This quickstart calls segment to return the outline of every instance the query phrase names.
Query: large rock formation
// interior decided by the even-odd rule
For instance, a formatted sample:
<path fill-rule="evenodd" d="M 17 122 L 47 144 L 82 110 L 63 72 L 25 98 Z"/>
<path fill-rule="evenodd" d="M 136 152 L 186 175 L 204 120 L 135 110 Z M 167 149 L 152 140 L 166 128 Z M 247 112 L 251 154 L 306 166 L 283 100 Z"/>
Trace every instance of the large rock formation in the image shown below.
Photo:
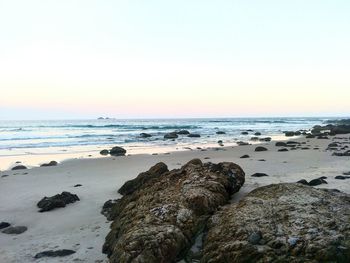
<path fill-rule="evenodd" d="M 183 258 L 193 243 L 196 236 L 203 229 L 208 218 L 216 211 L 218 207 L 227 203 L 231 195 L 239 190 L 245 179 L 243 170 L 237 164 L 226 162 L 217 164 L 209 163 L 204 164 L 198 159 L 194 159 L 179 169 L 168 171 L 166 166 L 161 163 L 151 168 L 148 172 L 140 174 L 137 178 L 126 183 L 119 192 L 126 195 L 115 203 L 111 210 L 110 218 L 114 219 L 102 251 L 107 254 L 111 262 L 174 262 Z"/>
<path fill-rule="evenodd" d="M 266 186 L 254 190 L 237 204 L 232 204 L 227 206 L 212 217 L 208 222 L 209 231 L 205 240 L 202 262 L 325 262 L 349 262 L 350 254 L 350 196 L 335 190 L 317 189 L 299 184 L 290 184 L 286 183 Z"/>

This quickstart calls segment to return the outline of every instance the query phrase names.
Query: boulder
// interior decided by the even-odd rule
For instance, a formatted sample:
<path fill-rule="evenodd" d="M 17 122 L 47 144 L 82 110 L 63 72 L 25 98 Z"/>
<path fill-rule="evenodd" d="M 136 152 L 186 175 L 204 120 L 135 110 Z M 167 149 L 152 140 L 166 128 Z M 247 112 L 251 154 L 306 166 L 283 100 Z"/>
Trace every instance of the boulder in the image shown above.
<path fill-rule="evenodd" d="M 166 172 L 146 181 L 131 193 L 123 196 L 112 208 L 112 217 L 114 221 L 111 226 L 111 230 L 107 237 L 102 251 L 107 254 L 111 263 L 122 262 L 176 262 L 183 259 L 194 241 L 197 234 L 205 228 L 205 223 L 208 217 L 217 210 L 219 206 L 227 204 L 232 194 L 238 191 L 244 182 L 244 172 L 237 164 L 227 162 L 215 164 L 211 163 L 203 163 L 198 159 L 194 159 L 181 168 Z"/>
<path fill-rule="evenodd" d="M 11 224 L 7 222 L 0 222 L 0 229 L 3 229 L 9 227 Z"/>
<path fill-rule="evenodd" d="M 270 185 L 258 188 L 252 191 L 237 204 L 230 204 L 212 216 L 208 224 L 208 232 L 204 239 L 203 256 L 200 261 L 204 263 L 240 262 L 310 262 L 348 262 L 350 247 L 350 196 L 338 191 L 312 188 L 301 184 L 284 183 Z"/>
<path fill-rule="evenodd" d="M 311 180 L 308 184 L 310 186 L 315 186 L 323 184 L 327 184 L 327 182 L 322 178 L 319 178 Z"/>
<path fill-rule="evenodd" d="M 245 131 L 241 132 L 241 135 L 248 135 L 249 133 Z"/>
<path fill-rule="evenodd" d="M 193 138 L 198 138 L 202 136 L 200 134 L 196 134 L 192 133 L 188 135 L 188 137 Z"/>
<path fill-rule="evenodd" d="M 260 138 L 259 141 L 264 141 L 268 142 L 272 140 L 272 138 L 270 137 L 266 137 L 264 138 Z"/>
<path fill-rule="evenodd" d="M 45 163 L 40 165 L 42 167 L 57 166 L 58 163 L 55 161 L 50 161 L 49 163 Z"/>
<path fill-rule="evenodd" d="M 73 194 L 69 192 L 61 192 L 63 193 L 50 197 L 45 197 L 40 200 L 37 204 L 38 208 L 40 208 L 39 212 L 44 212 L 52 210 L 56 208 L 66 207 L 65 206 L 70 203 L 73 203 L 80 200 L 77 195 Z"/>
<path fill-rule="evenodd" d="M 123 148 L 118 146 L 113 147 L 110 151 L 110 155 L 115 156 L 125 156 L 126 152 L 127 151 Z"/>
<path fill-rule="evenodd" d="M 226 132 L 222 131 L 217 131 L 216 134 L 221 135 L 226 134 Z"/>
<path fill-rule="evenodd" d="M 304 179 L 302 179 L 296 182 L 304 185 L 309 185 L 308 181 Z"/>
<path fill-rule="evenodd" d="M 168 133 L 164 135 L 164 139 L 174 139 L 178 138 L 178 134 L 175 132 L 170 132 L 172 133 Z"/>
<path fill-rule="evenodd" d="M 23 165 L 18 165 L 14 167 L 10 170 L 20 170 L 27 169 L 27 167 Z"/>
<path fill-rule="evenodd" d="M 287 144 L 284 142 L 276 142 L 275 145 L 277 147 L 287 147 Z"/>
<path fill-rule="evenodd" d="M 109 154 L 109 150 L 105 149 L 104 149 L 100 151 L 100 154 L 105 156 Z"/>
<path fill-rule="evenodd" d="M 259 132 L 255 132 L 254 135 L 256 136 L 260 136 L 262 134 Z"/>
<path fill-rule="evenodd" d="M 259 146 L 255 148 L 255 152 L 258 152 L 267 151 L 268 149 L 264 147 L 260 146 Z"/>
<path fill-rule="evenodd" d="M 246 158 L 250 158 L 250 156 L 248 155 L 244 155 L 239 158 L 243 159 Z"/>
<path fill-rule="evenodd" d="M 39 259 L 45 257 L 62 257 L 74 254 L 75 253 L 76 253 L 75 251 L 67 249 L 62 249 L 60 250 L 49 250 L 38 253 L 34 256 L 35 259 Z"/>
<path fill-rule="evenodd" d="M 247 142 L 240 141 L 236 142 L 238 146 L 244 146 L 251 145 Z"/>
<path fill-rule="evenodd" d="M 7 234 L 13 234 L 15 235 L 24 233 L 28 228 L 25 226 L 11 226 L 9 227 L 8 227 L 3 230 L 2 229 L 2 233 Z"/>
<path fill-rule="evenodd" d="M 350 179 L 350 176 L 340 175 L 339 176 L 335 176 L 335 179 L 343 180 L 348 179 Z"/>

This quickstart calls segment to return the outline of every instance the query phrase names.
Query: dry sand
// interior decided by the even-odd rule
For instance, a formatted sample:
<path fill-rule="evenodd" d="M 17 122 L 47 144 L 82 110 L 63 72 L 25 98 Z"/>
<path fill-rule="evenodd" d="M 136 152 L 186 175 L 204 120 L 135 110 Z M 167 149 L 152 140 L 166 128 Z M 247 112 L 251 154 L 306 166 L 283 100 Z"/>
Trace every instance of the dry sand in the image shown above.
<path fill-rule="evenodd" d="M 301 179 L 311 180 L 326 175 L 328 184 L 324 184 L 318 187 L 339 189 L 344 192 L 350 193 L 350 179 L 337 181 L 334 177 L 350 170 L 350 157 L 339 157 L 331 156 L 331 151 L 324 151 L 332 140 L 307 139 L 303 138 L 293 139 L 306 143 L 310 150 L 297 150 L 285 152 L 278 152 L 274 142 L 262 144 L 269 150 L 265 152 L 254 152 L 256 145 L 232 147 L 222 147 L 218 150 L 212 149 L 205 151 L 196 150 L 155 155 L 148 155 L 142 154 L 123 157 L 110 157 L 95 159 L 86 159 L 66 161 L 55 167 L 45 167 L 14 171 L 1 171 L 0 176 L 9 175 L 0 179 L 0 221 L 6 221 L 18 226 L 22 225 L 29 227 L 25 233 L 18 235 L 7 235 L 0 232 L 0 262 L 106 262 L 106 256 L 102 254 L 101 249 L 110 224 L 100 213 L 103 203 L 109 199 L 119 198 L 117 191 L 124 182 L 135 177 L 141 172 L 145 171 L 157 162 L 163 162 L 167 164 L 169 169 L 178 168 L 189 160 L 196 158 L 213 162 L 230 161 L 239 164 L 244 170 L 246 174 L 246 183 L 239 193 L 233 196 L 232 202 L 236 202 L 254 188 L 272 183 L 289 182 L 295 182 Z M 39 213 L 36 204 L 42 197 L 54 195 L 63 191 L 67 191 L 77 194 L 81 200 L 64 208 L 58 209 L 44 213 Z M 45 258 L 34 260 L 33 256 L 37 253 L 51 249 L 71 249 L 77 251 L 73 255 L 62 258 Z M 267 173 L 268 177 L 255 178 L 250 175 L 257 172 Z M 243 159 L 238 158 L 247 153 L 251 158 Z M 74 184 L 82 184 L 82 187 L 74 188 Z M 314 150 L 317 145 L 320 149 Z"/>

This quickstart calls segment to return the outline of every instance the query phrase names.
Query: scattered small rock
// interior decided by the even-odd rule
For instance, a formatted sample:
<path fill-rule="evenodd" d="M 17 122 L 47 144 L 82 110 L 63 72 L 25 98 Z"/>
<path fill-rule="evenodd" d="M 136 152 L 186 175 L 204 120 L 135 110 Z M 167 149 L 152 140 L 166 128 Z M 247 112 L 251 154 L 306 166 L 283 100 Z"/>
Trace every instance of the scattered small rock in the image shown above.
<path fill-rule="evenodd" d="M 255 132 L 254 135 L 256 136 L 260 136 L 262 134 L 259 132 Z"/>
<path fill-rule="evenodd" d="M 113 147 L 110 151 L 110 155 L 115 156 L 125 156 L 126 152 L 126 150 L 124 148 L 116 146 L 117 147 Z"/>
<path fill-rule="evenodd" d="M 14 167 L 10 170 L 20 170 L 27 169 L 27 167 L 23 165 L 19 165 Z"/>
<path fill-rule="evenodd" d="M 83 185 L 81 184 L 77 184 L 72 187 L 81 187 Z"/>
<path fill-rule="evenodd" d="M 269 176 L 267 174 L 263 173 L 255 173 L 250 176 L 255 177 L 262 177 Z"/>
<path fill-rule="evenodd" d="M 63 193 L 50 197 L 45 197 L 38 202 L 37 205 L 40 209 L 39 212 L 44 212 L 52 210 L 56 208 L 58 208 L 65 207 L 67 204 L 77 202 L 75 201 L 80 201 L 80 200 L 77 195 L 73 194 L 69 192 L 61 192 Z"/>
<path fill-rule="evenodd" d="M 76 253 L 75 251 L 66 249 L 62 249 L 60 250 L 55 250 L 57 251 L 51 250 L 49 250 L 41 252 L 35 255 L 34 258 L 39 259 L 39 258 L 48 257 L 62 257 L 74 254 L 75 253 Z"/>
<path fill-rule="evenodd" d="M 285 152 L 290 151 L 286 148 L 281 148 L 283 149 L 278 149 L 278 152 Z"/>
<path fill-rule="evenodd" d="M 196 134 L 192 133 L 187 135 L 189 136 L 187 137 L 194 138 L 198 138 L 202 136 L 200 134 Z"/>
<path fill-rule="evenodd" d="M 285 147 L 288 145 L 284 142 L 276 142 L 275 146 L 278 147 Z"/>
<path fill-rule="evenodd" d="M 103 155 L 108 155 L 109 154 L 109 150 L 105 149 L 104 149 L 100 151 L 100 154 Z"/>
<path fill-rule="evenodd" d="M 2 233 L 7 234 L 21 234 L 25 232 L 28 228 L 25 226 L 12 226 L 8 227 L 3 230 L 2 229 Z"/>
<path fill-rule="evenodd" d="M 177 132 L 177 134 L 182 135 L 188 135 L 191 133 L 187 130 L 181 130 Z"/>
<path fill-rule="evenodd" d="M 246 158 L 250 158 L 250 156 L 248 155 L 244 155 L 239 158 L 243 159 Z"/>
<path fill-rule="evenodd" d="M 304 185 L 309 185 L 308 181 L 304 179 L 300 180 L 296 182 Z"/>
<path fill-rule="evenodd" d="M 49 163 L 45 163 L 39 166 L 43 167 L 56 166 L 57 166 L 58 163 L 55 161 L 50 161 Z"/>
<path fill-rule="evenodd" d="M 255 152 L 258 152 L 267 151 L 268 149 L 264 147 L 260 146 L 259 146 L 255 148 Z"/>
<path fill-rule="evenodd" d="M 341 175 L 337 176 L 336 175 L 335 179 L 343 180 L 348 179 L 350 179 L 350 176 L 346 176 Z"/>
<path fill-rule="evenodd" d="M 220 135 L 225 134 L 227 133 L 223 131 L 217 131 L 216 134 Z"/>

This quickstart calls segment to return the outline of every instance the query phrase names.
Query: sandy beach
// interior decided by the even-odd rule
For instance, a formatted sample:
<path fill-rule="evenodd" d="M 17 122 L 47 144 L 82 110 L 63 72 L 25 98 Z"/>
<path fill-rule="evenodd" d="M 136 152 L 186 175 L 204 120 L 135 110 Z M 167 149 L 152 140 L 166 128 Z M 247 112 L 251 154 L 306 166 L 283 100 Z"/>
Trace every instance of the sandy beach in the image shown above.
<path fill-rule="evenodd" d="M 289 140 L 300 142 L 302 146 L 310 149 L 300 149 L 278 152 L 279 147 L 275 146 L 276 141 L 260 144 L 269 150 L 262 152 L 255 152 L 256 145 L 213 148 L 205 151 L 197 150 L 189 150 L 155 155 L 143 154 L 118 157 L 109 157 L 94 159 L 88 159 L 70 160 L 53 167 L 41 167 L 24 170 L 10 171 L 2 171 L 0 179 L 0 221 L 10 222 L 13 226 L 25 226 L 29 229 L 21 235 L 12 235 L 0 234 L 0 262 L 106 262 L 107 258 L 101 251 L 102 246 L 110 224 L 100 212 L 105 201 L 119 198 L 117 191 L 125 181 L 132 179 L 158 162 L 163 162 L 171 169 L 177 168 L 192 159 L 199 158 L 205 162 L 215 162 L 229 161 L 240 165 L 246 173 L 246 182 L 240 191 L 232 197 L 232 202 L 236 202 L 252 190 L 258 187 L 274 183 L 293 182 L 303 179 L 309 180 L 325 176 L 327 183 L 316 187 L 337 189 L 346 193 L 350 193 L 350 180 L 336 180 L 336 176 L 350 171 L 349 157 L 342 157 L 332 156 L 332 152 L 325 150 L 331 141 L 340 141 L 349 144 L 349 135 L 344 135 L 326 139 L 317 139 L 293 138 Z M 62 192 L 67 191 L 79 195 L 80 201 L 61 209 L 57 209 L 44 213 L 39 213 L 36 205 L 39 200 L 45 196 L 51 196 Z M 51 249 L 71 249 L 77 252 L 73 255 L 62 258 L 51 258 L 33 259 L 34 255 L 42 251 Z M 269 174 L 265 177 L 250 177 L 257 172 Z M 239 157 L 246 154 L 251 157 L 243 159 Z M 73 187 L 80 183 L 82 187 Z"/>

